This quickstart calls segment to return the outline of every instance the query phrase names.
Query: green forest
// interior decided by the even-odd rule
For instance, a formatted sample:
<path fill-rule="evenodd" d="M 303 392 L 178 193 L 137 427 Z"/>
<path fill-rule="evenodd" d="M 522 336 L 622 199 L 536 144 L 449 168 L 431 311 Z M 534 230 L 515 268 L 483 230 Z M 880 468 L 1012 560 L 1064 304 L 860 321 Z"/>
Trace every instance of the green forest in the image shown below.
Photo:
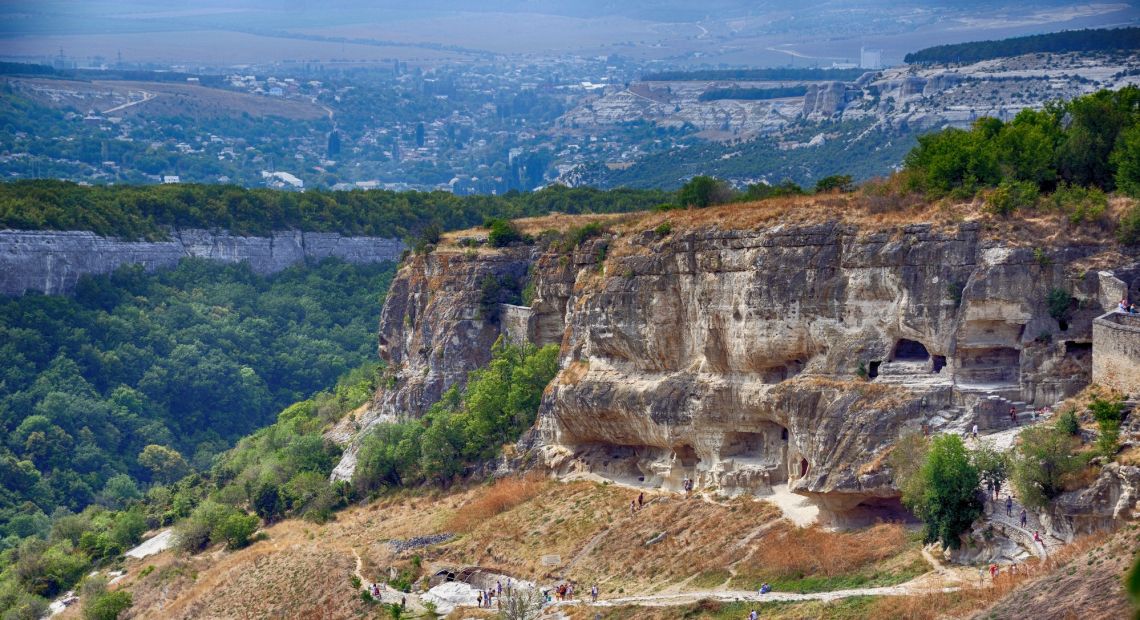
<path fill-rule="evenodd" d="M 336 232 L 348 235 L 412 238 L 431 224 L 447 230 L 476 226 L 489 217 L 516 218 L 556 213 L 605 213 L 643 210 L 668 201 L 669 193 L 658 190 L 602 190 L 556 186 L 530 193 L 512 192 L 502 196 L 477 195 L 461 197 L 445 192 L 397 192 L 376 190 L 287 192 L 220 185 L 83 186 L 65 181 L 35 180 L 0 183 L 0 229 L 45 230 L 84 230 L 125 239 L 165 239 L 170 228 L 223 228 L 240 235 L 263 235 L 275 230 L 291 229 Z"/>
<path fill-rule="evenodd" d="M 5 361 L 0 386 L 0 549 L 47 526 L 48 516 L 59 508 L 79 512 L 92 503 L 115 508 L 153 483 L 170 483 L 193 471 L 211 468 L 215 456 L 249 433 L 271 422 L 277 411 L 334 384 L 341 375 L 375 357 L 374 330 L 393 269 L 392 264 L 356 266 L 332 260 L 309 266 L 299 266 L 269 277 L 254 275 L 246 265 L 229 266 L 189 259 L 172 270 L 149 274 L 134 266 L 81 281 L 73 298 L 32 294 L 0 302 L 0 351 Z"/>
<path fill-rule="evenodd" d="M 997 40 L 981 41 L 930 47 L 906 55 L 903 61 L 909 64 L 970 63 L 991 59 L 1037 53 L 1100 52 L 1135 50 L 1140 48 L 1140 28 L 1133 28 L 1075 30 Z"/>
<path fill-rule="evenodd" d="M 1024 110 L 1008 123 L 990 117 L 977 120 L 969 130 L 950 129 L 918 138 L 918 145 L 906 156 L 904 178 L 907 186 L 933 197 L 950 196 L 969 197 L 985 190 L 988 207 L 1004 216 L 1020 208 L 1036 206 L 1062 208 L 1073 222 L 1098 219 L 1105 212 L 1106 193 L 1116 191 L 1140 198 L 1140 88 L 1128 87 L 1116 92 L 1104 90 L 1068 102 L 1051 104 L 1043 110 Z M 1040 197 L 1051 192 L 1050 200 Z"/>

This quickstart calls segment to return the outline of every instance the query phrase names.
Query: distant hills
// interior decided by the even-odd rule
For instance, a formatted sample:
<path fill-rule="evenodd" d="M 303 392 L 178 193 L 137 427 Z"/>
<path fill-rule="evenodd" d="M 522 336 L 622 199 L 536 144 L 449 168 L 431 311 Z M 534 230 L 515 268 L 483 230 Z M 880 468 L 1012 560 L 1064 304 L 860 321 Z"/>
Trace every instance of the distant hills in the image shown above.
<path fill-rule="evenodd" d="M 906 55 L 904 61 L 909 64 L 969 63 L 992 59 L 1035 53 L 1056 53 L 1140 50 L 1140 27 L 1113 29 L 1091 29 L 1059 32 L 997 40 L 980 41 L 930 47 Z"/>

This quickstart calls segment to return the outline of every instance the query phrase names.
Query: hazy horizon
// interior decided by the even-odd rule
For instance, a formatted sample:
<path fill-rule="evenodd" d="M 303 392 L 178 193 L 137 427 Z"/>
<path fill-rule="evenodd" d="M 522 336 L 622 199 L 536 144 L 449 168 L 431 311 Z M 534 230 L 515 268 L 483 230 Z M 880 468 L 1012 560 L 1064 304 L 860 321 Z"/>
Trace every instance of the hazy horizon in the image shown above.
<path fill-rule="evenodd" d="M 860 46 L 882 49 L 884 62 L 897 63 L 908 52 L 931 45 L 1084 28 L 1140 24 L 1140 9 L 1132 2 L 1107 3 L 1000 1 L 995 3 L 863 0 L 821 2 L 807 13 L 799 3 L 783 0 L 756 3 L 737 0 L 713 0 L 696 6 L 680 0 L 616 2 L 605 0 L 552 1 L 496 0 L 474 4 L 452 0 L 426 0 L 411 8 L 395 1 L 338 0 L 316 4 L 297 0 L 208 0 L 187 8 L 185 3 L 168 0 L 117 0 L 24 2 L 0 1 L 0 58 L 34 63 L 61 58 L 84 67 L 116 62 L 196 65 L 210 67 L 297 62 L 383 63 L 396 59 L 422 65 L 469 61 L 485 57 L 619 56 L 641 62 L 680 65 L 824 66 L 857 58 Z"/>

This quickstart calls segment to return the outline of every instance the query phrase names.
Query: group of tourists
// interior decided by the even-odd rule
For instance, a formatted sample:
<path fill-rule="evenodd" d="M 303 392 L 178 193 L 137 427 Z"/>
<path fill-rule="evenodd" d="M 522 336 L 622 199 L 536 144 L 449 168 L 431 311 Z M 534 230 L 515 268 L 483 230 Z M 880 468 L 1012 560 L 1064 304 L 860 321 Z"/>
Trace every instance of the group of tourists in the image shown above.
<path fill-rule="evenodd" d="M 1136 314 L 1140 313 L 1140 309 L 1138 309 L 1135 303 L 1129 303 L 1128 298 L 1122 298 L 1118 305 L 1117 311 L 1129 314 Z"/>
<path fill-rule="evenodd" d="M 495 586 L 486 590 L 480 590 L 477 594 L 477 603 L 479 608 L 493 608 L 496 604 L 500 610 L 502 607 L 502 599 L 503 585 L 501 580 L 496 582 Z M 508 579 L 508 594 L 510 584 Z"/>
<path fill-rule="evenodd" d="M 1033 571 L 1034 565 L 1029 563 L 1020 564 L 1015 562 L 1003 567 L 995 563 L 991 563 L 988 568 L 991 577 L 991 581 L 995 581 L 1003 575 L 1013 576 L 1020 575 L 1030 575 Z M 979 586 L 984 579 L 985 568 L 979 568 Z"/>
<path fill-rule="evenodd" d="M 383 602 L 383 592 L 384 586 L 378 583 L 372 583 L 369 587 L 368 591 L 373 599 L 379 602 Z M 401 594 L 399 606 L 403 610 L 406 606 L 406 597 Z"/>
<path fill-rule="evenodd" d="M 685 493 L 691 493 L 694 488 L 694 480 L 687 477 L 683 481 L 683 489 Z"/>
<path fill-rule="evenodd" d="M 632 516 L 638 511 L 642 509 L 645 506 L 644 493 L 640 492 L 635 500 L 631 500 L 630 505 L 630 511 Z"/>

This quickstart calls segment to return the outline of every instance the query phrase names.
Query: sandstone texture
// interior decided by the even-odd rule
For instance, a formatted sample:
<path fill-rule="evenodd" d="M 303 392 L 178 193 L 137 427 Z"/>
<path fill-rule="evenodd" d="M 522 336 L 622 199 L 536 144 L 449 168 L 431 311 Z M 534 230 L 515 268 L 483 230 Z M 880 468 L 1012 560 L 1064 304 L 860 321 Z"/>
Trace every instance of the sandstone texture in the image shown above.
<path fill-rule="evenodd" d="M 728 494 L 767 494 L 779 483 L 815 501 L 824 519 L 839 524 L 864 521 L 902 510 L 885 458 L 891 445 L 905 432 L 963 432 L 976 423 L 985 429 L 1009 426 L 1008 410 L 1053 404 L 1090 383 L 1093 320 L 1106 311 L 1100 304 L 1102 273 L 1083 266 L 1099 259 L 1127 263 L 1109 242 L 1032 249 L 988 238 L 978 222 L 868 226 L 837 222 L 742 227 L 711 223 L 664 234 L 627 225 L 618 233 L 584 242 L 573 251 L 531 246 L 479 251 L 442 248 L 404 264 L 396 277 L 380 322 L 380 354 L 389 364 L 393 379 L 378 392 L 369 420 L 419 416 L 446 390 L 489 359 L 491 345 L 504 329 L 499 313 L 489 313 L 479 290 L 487 277 L 531 285 L 534 295 L 526 330 L 541 342 L 561 342 L 561 371 L 545 393 L 536 430 L 524 443 L 556 474 L 590 471 L 633 484 L 680 489 L 685 479 Z M 1067 289 L 1075 300 L 1064 322 L 1050 316 L 1046 296 L 1054 287 Z M 1133 290 L 1140 282 L 1134 265 L 1120 264 L 1114 278 Z"/>
<path fill-rule="evenodd" d="M 398 259 L 405 246 L 399 239 L 365 237 L 345 237 L 335 233 L 280 231 L 269 237 L 244 237 L 216 231 L 189 229 L 172 232 L 169 242 L 134 242 L 102 237 L 90 232 L 0 230 L 0 294 L 20 295 L 28 291 L 56 294 L 71 292 L 81 276 L 108 273 L 123 265 L 140 265 L 149 270 L 174 266 L 183 258 L 194 257 L 233 263 L 247 262 L 256 273 L 265 274 L 277 272 L 299 262 L 334 257 L 358 264 Z"/>

